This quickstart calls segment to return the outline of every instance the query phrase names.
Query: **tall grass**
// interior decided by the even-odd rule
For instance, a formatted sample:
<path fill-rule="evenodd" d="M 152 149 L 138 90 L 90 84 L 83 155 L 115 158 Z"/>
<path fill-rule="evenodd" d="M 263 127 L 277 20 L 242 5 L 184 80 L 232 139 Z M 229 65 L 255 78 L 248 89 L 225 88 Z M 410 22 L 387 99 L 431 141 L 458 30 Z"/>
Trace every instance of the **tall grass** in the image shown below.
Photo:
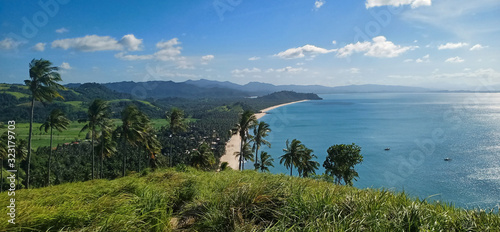
<path fill-rule="evenodd" d="M 202 172 L 188 168 L 178 171 L 171 169 L 132 175 L 111 181 L 101 180 L 67 184 L 45 188 L 16 191 L 16 197 L 18 217 L 15 226 L 9 225 L 6 220 L 0 220 L 0 228 L 6 228 L 10 231 L 174 231 L 180 230 L 197 231 L 500 231 L 500 217 L 498 213 L 479 210 L 464 210 L 448 204 L 428 202 L 410 198 L 403 193 L 395 193 L 384 190 L 364 189 L 335 185 L 324 181 L 245 171 Z M 0 197 L 0 202 L 8 203 L 9 197 L 4 192 Z M 0 215 L 6 215 L 6 207 L 1 207 Z"/>

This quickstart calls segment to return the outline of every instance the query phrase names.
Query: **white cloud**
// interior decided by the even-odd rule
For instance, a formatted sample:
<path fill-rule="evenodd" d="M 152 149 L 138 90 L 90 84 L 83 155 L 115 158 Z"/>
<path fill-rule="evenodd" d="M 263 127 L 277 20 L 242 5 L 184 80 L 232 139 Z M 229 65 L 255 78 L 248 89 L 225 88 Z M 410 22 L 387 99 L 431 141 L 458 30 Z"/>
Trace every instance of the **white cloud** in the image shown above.
<path fill-rule="evenodd" d="M 52 48 L 61 48 L 65 50 L 72 48 L 73 49 L 85 52 L 103 51 L 110 50 L 123 50 L 136 51 L 141 49 L 142 45 L 142 39 L 137 39 L 132 33 L 127 35 L 123 36 L 121 40 L 119 41 L 109 36 L 88 35 L 83 37 L 75 38 L 68 39 L 56 40 L 52 42 Z"/>
<path fill-rule="evenodd" d="M 253 56 L 255 57 L 251 57 L 247 60 L 251 61 L 255 61 L 261 59 L 261 57 Z"/>
<path fill-rule="evenodd" d="M 431 6 L 432 3 L 431 0 L 367 0 L 365 4 L 366 8 L 378 7 L 383 6 L 394 6 L 396 7 L 404 5 L 411 5 L 411 8 L 416 8 L 422 6 Z"/>
<path fill-rule="evenodd" d="M 481 44 L 478 44 L 474 45 L 474 46 L 470 48 L 470 51 L 480 50 L 484 48 L 487 48 L 487 46 L 482 46 Z"/>
<path fill-rule="evenodd" d="M 306 56 L 306 55 L 310 56 L 314 56 L 318 54 L 324 54 L 336 51 L 336 49 L 329 50 L 311 45 L 310 46 L 309 44 L 301 47 L 287 49 L 287 50 L 274 55 L 280 58 L 285 59 L 289 59 L 302 58 Z"/>
<path fill-rule="evenodd" d="M 257 73 L 261 72 L 261 70 L 257 68 L 253 67 L 255 68 L 249 69 L 248 68 L 242 69 L 235 69 L 230 72 L 233 74 L 240 74 L 253 73 Z"/>
<path fill-rule="evenodd" d="M 447 43 L 443 45 L 440 45 L 438 48 L 438 50 L 449 49 L 455 49 L 463 47 L 468 45 L 469 44 L 465 43 L 459 42 L 461 43 Z"/>
<path fill-rule="evenodd" d="M 428 54 L 426 55 L 421 58 L 416 59 L 415 62 L 418 63 L 430 62 L 430 55 Z"/>
<path fill-rule="evenodd" d="M 413 46 L 407 46 L 405 47 L 400 45 L 396 45 L 392 42 L 387 40 L 384 36 L 380 36 L 373 38 L 373 42 L 358 42 L 355 44 L 349 44 L 342 48 L 338 49 L 337 57 L 347 57 L 351 55 L 356 52 L 364 52 L 365 56 L 379 57 L 383 57 L 387 58 L 396 57 L 404 53 L 409 50 L 412 50 L 419 47 Z"/>
<path fill-rule="evenodd" d="M 332 44 L 336 45 L 338 43 L 336 42 L 338 41 L 334 40 L 333 39 Z"/>
<path fill-rule="evenodd" d="M 182 47 L 178 46 L 180 43 L 176 37 L 172 39 L 167 41 L 161 41 L 156 44 L 157 51 L 153 54 L 139 55 L 126 54 L 126 52 L 121 52 L 115 55 L 115 57 L 120 59 L 127 60 L 147 60 L 154 59 L 164 61 L 174 61 L 176 60 L 181 61 L 185 58 L 179 56 L 181 53 Z M 186 67 L 186 65 L 180 65 Z M 187 62 L 182 62 L 185 63 Z"/>
<path fill-rule="evenodd" d="M 36 51 L 40 51 L 40 52 L 45 50 L 45 47 L 46 43 L 40 43 L 42 42 L 38 43 L 34 46 L 31 48 Z"/>
<path fill-rule="evenodd" d="M 11 38 L 8 37 L 3 40 L 0 40 L 0 49 L 3 50 L 8 50 L 15 49 L 22 43 L 16 41 Z"/>
<path fill-rule="evenodd" d="M 349 69 L 349 72 L 352 74 L 359 74 L 360 73 L 360 69 L 358 68 L 353 68 Z"/>
<path fill-rule="evenodd" d="M 465 60 L 457 56 L 456 57 L 452 57 L 445 60 L 445 62 L 452 63 L 461 63 L 465 61 Z"/>
<path fill-rule="evenodd" d="M 407 62 L 412 62 L 415 60 L 411 59 L 406 59 L 402 62 L 409 63 Z"/>
<path fill-rule="evenodd" d="M 62 28 L 55 30 L 55 32 L 60 34 L 64 33 L 69 32 L 69 30 L 63 27 Z"/>
<path fill-rule="evenodd" d="M 318 9 L 322 7 L 326 2 L 323 0 L 316 0 L 315 3 L 315 8 Z"/>
<path fill-rule="evenodd" d="M 72 69 L 72 68 L 69 63 L 65 62 L 64 62 L 58 67 L 64 70 L 68 70 Z"/>
<path fill-rule="evenodd" d="M 307 71 L 308 70 L 301 67 L 295 68 L 288 66 L 280 69 L 273 69 L 271 68 L 265 71 L 268 73 L 272 72 L 283 73 L 291 73 L 293 74 L 305 71 Z"/>
<path fill-rule="evenodd" d="M 201 59 L 202 64 L 206 65 L 209 62 L 214 59 L 214 55 L 204 55 L 206 56 L 202 56 Z"/>

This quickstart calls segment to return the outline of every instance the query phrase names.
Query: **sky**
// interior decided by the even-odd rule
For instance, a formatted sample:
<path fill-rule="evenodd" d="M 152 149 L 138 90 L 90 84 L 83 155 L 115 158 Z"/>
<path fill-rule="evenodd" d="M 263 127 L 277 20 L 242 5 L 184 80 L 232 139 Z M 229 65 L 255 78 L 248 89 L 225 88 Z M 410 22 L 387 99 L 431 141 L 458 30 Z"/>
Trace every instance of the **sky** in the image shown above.
<path fill-rule="evenodd" d="M 333 86 L 368 84 L 400 85 L 452 90 L 467 89 L 487 89 L 500 83 L 500 0 L 302 0 L 298 1 L 280 0 L 255 1 L 243 0 L 138 1 L 14 0 L 0 0 L 0 83 L 21 83 L 28 78 L 29 63 L 33 59 L 45 58 L 60 68 L 63 83 L 69 83 L 171 80 L 177 82 L 202 79 L 232 82 L 242 84 L 255 81 L 276 84 L 318 85 Z"/>

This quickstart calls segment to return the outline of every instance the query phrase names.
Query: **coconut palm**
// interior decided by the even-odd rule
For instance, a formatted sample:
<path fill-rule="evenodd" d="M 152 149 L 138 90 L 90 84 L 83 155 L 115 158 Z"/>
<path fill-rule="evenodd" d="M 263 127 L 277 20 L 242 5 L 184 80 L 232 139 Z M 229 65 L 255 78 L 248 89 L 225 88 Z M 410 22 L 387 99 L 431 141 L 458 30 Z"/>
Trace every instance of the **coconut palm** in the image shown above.
<path fill-rule="evenodd" d="M 146 115 L 139 110 L 135 105 L 129 105 L 121 112 L 122 118 L 122 125 L 118 128 L 116 132 L 119 137 L 123 140 L 129 143 L 132 147 L 137 147 L 139 142 L 143 142 L 147 135 L 147 124 L 149 124 L 149 120 Z M 125 176 L 126 166 L 126 155 L 124 152 L 123 157 L 123 164 L 122 175 Z"/>
<path fill-rule="evenodd" d="M 94 144 L 98 130 L 101 129 L 101 130 L 108 125 L 108 120 L 111 114 L 109 105 L 106 101 L 99 99 L 95 99 L 89 107 L 87 114 L 87 119 L 79 120 L 79 122 L 87 122 L 87 124 L 82 128 L 80 132 L 87 131 L 88 129 L 91 137 L 91 143 L 92 149 L 91 153 L 92 157 L 92 180 L 96 176 L 94 175 L 95 165 L 95 144 Z"/>
<path fill-rule="evenodd" d="M 238 124 L 237 125 L 237 129 L 238 129 L 241 140 L 240 149 L 240 154 L 246 154 L 242 151 L 244 151 L 244 146 L 250 136 L 248 132 L 248 131 L 252 126 L 256 124 L 257 120 L 255 116 L 251 111 L 247 110 L 242 113 Z M 244 166 L 244 157 L 240 155 L 239 160 L 239 170 L 243 170 Z"/>
<path fill-rule="evenodd" d="M 24 139 L 17 139 L 16 144 L 15 150 L 16 158 L 17 162 L 21 163 L 23 161 L 27 159 L 28 149 L 27 150 L 28 145 L 28 141 Z M 16 184 L 20 189 L 21 185 L 19 183 L 19 177 L 21 172 L 18 172 L 17 176 L 16 174 L 16 180 L 17 184 Z"/>
<path fill-rule="evenodd" d="M 149 167 L 153 168 L 156 166 L 156 162 L 151 162 L 156 160 L 156 154 L 160 153 L 161 151 L 161 145 L 157 138 L 156 133 L 156 132 L 149 122 L 146 128 L 145 134 L 146 132 L 146 134 L 144 142 L 144 147 L 147 153 Z"/>
<path fill-rule="evenodd" d="M 261 172 L 269 172 L 269 167 L 274 167 L 273 163 L 274 161 L 274 160 L 267 152 L 263 151 L 262 150 L 260 157 L 260 163 L 259 168 Z"/>
<path fill-rule="evenodd" d="M 172 151 L 173 143 L 172 145 L 173 137 L 179 133 L 184 132 L 187 130 L 187 124 L 186 120 L 184 116 L 184 112 L 180 109 L 175 107 L 173 107 L 170 113 L 166 112 L 166 118 L 169 123 L 169 128 L 172 134 L 170 136 L 170 160 L 171 158 L 172 160 Z M 171 164 L 171 160 L 168 163 Z"/>
<path fill-rule="evenodd" d="M 243 146 L 243 148 L 242 153 L 238 152 L 235 152 L 235 155 L 241 157 L 243 160 L 243 162 L 241 166 L 241 170 L 244 170 L 244 165 L 246 161 L 254 161 L 253 156 L 252 150 L 249 142 L 245 142 Z"/>
<path fill-rule="evenodd" d="M 196 168 L 199 169 L 205 170 L 209 170 L 215 165 L 216 161 L 213 153 L 209 144 L 205 142 L 200 145 L 200 146 L 197 150 L 193 152 L 193 154 L 191 158 L 191 165 Z"/>
<path fill-rule="evenodd" d="M 50 178 L 51 162 L 53 146 L 52 142 L 53 140 L 53 129 L 55 129 L 60 132 L 67 129 L 70 123 L 70 120 L 66 118 L 62 110 L 58 109 L 54 109 L 47 118 L 45 122 L 41 125 L 39 129 L 43 130 L 47 133 L 50 129 L 50 150 L 48 162 L 47 182 L 47 186 L 50 186 Z"/>
<path fill-rule="evenodd" d="M 313 154 L 312 155 L 313 149 L 309 149 L 304 146 L 304 149 L 300 157 L 299 161 L 297 165 L 299 176 L 306 177 L 307 177 L 312 174 L 315 174 L 315 172 L 318 168 L 320 164 L 316 161 L 311 160 L 314 158 L 316 159 L 318 157 Z"/>
<path fill-rule="evenodd" d="M 297 165 L 300 161 L 300 157 L 304 152 L 304 147 L 299 140 L 295 139 L 294 139 L 290 144 L 288 139 L 286 142 L 286 148 L 282 150 L 286 153 L 280 157 L 280 164 L 284 164 L 287 169 L 290 168 L 290 176 L 292 176 L 293 172 L 293 166 L 297 167 Z"/>
<path fill-rule="evenodd" d="M 28 161 L 27 166 L 27 178 L 26 187 L 29 188 L 30 184 L 30 172 L 31 150 L 31 144 L 33 128 L 34 111 L 35 101 L 47 101 L 51 102 L 55 98 L 59 97 L 63 99 L 63 97 L 57 91 L 66 89 L 61 85 L 56 82 L 62 81 L 60 74 L 56 71 L 58 71 L 58 67 L 52 66 L 52 63 L 50 61 L 42 59 L 33 59 L 29 65 L 29 71 L 30 79 L 24 81 L 25 85 L 27 85 L 31 93 L 31 100 L 30 123 L 28 139 L 28 153 L 27 157 Z"/>
<path fill-rule="evenodd" d="M 260 122 L 256 122 L 258 123 L 254 126 L 253 135 L 253 140 L 254 144 L 253 149 L 255 152 L 255 161 L 254 165 L 256 170 L 260 169 L 259 168 L 258 156 L 258 152 L 260 148 L 261 145 L 265 145 L 269 147 L 270 149 L 271 145 L 268 141 L 267 142 L 264 138 L 268 136 L 268 133 L 272 130 L 269 128 L 269 124 L 266 123 L 262 121 Z"/>
<path fill-rule="evenodd" d="M 117 152 L 116 146 L 117 148 L 117 144 L 113 137 L 114 124 L 113 124 L 112 120 L 108 119 L 106 119 L 103 124 L 100 132 L 100 136 L 99 138 L 100 142 L 98 146 L 97 145 L 96 150 L 100 151 L 100 171 L 98 176 L 102 178 L 104 177 L 103 172 L 104 158 L 107 157 L 111 157 L 113 153 Z"/>

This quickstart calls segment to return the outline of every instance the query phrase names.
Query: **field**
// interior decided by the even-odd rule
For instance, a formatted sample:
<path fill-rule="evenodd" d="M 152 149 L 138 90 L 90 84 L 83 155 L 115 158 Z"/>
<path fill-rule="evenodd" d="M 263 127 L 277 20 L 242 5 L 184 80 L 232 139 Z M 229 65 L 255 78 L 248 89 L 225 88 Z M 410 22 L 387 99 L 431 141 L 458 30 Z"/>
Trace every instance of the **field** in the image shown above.
<path fill-rule="evenodd" d="M 417 199 L 410 199 L 403 193 L 393 193 L 385 190 L 365 189 L 335 185 L 329 182 L 311 179 L 259 173 L 252 171 L 241 172 L 230 170 L 219 172 L 204 172 L 178 167 L 174 169 L 160 170 L 153 172 L 146 171 L 113 180 L 97 180 L 75 183 L 71 183 L 37 189 L 16 191 L 16 225 L 9 225 L 7 220 L 0 220 L 0 228 L 6 228 L 10 231 L 179 231 L 497 231 L 500 226 L 500 217 L 498 213 L 460 209 L 443 203 L 430 203 Z M 8 194 L 0 194 L 0 202 L 5 205 L 10 201 Z M 0 208 L 0 214 L 6 215 L 8 208 L 4 206 Z"/>
<path fill-rule="evenodd" d="M 53 134 L 53 147 L 55 147 L 59 144 L 70 143 L 76 141 L 83 140 L 86 138 L 87 132 L 80 132 L 83 127 L 86 123 L 79 123 L 76 121 L 72 121 L 68 128 L 68 129 L 61 132 L 55 130 Z M 33 129 L 32 146 L 34 150 L 40 146 L 50 146 L 50 130 L 49 134 L 39 130 L 41 123 L 33 123 Z M 15 132 L 18 138 L 24 139 L 28 139 L 29 127 L 29 123 L 17 123 Z M 166 119 L 152 119 L 151 122 L 154 128 L 159 129 L 163 126 L 169 125 Z M 114 124 L 117 126 L 121 125 L 121 121 L 118 119 L 114 119 Z M 4 128 L 0 128 L 0 134 L 4 133 L 8 129 Z"/>

